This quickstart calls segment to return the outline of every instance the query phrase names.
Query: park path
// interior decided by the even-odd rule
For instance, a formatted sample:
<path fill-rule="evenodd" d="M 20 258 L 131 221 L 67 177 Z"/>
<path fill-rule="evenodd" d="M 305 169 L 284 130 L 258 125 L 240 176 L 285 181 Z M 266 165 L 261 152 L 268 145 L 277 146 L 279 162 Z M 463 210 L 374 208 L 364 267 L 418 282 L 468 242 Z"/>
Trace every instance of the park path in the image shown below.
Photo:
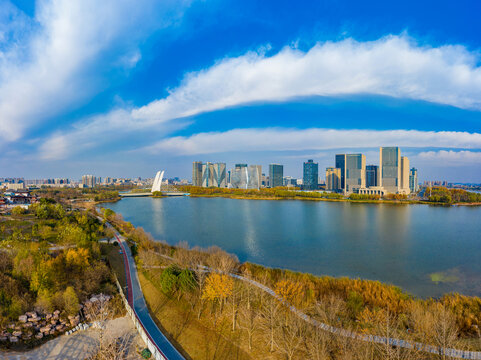
<path fill-rule="evenodd" d="M 85 331 L 80 331 L 68 336 L 64 334 L 43 344 L 39 347 L 26 352 L 0 352 L 0 360 L 83 360 L 93 354 L 98 345 L 98 330 L 93 329 L 89 329 Z M 126 360 L 140 359 L 136 351 L 136 346 L 146 347 L 136 332 L 130 318 L 126 317 L 109 320 L 106 325 L 108 332 L 116 337 L 128 335 L 133 339 Z"/>
<path fill-rule="evenodd" d="M 185 360 L 185 359 L 160 330 L 152 318 L 149 311 L 144 297 L 142 292 L 135 262 L 130 249 L 124 237 L 123 237 L 116 231 L 115 235 L 123 252 L 124 262 L 126 268 L 127 292 L 127 299 L 142 327 L 151 341 L 163 356 L 166 360 Z"/>

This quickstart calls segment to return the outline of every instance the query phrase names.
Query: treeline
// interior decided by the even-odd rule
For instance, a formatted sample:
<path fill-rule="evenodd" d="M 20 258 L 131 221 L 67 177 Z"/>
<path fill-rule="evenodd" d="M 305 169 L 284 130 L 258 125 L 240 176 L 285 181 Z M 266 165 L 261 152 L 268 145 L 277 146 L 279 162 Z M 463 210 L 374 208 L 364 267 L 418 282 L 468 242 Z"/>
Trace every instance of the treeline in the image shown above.
<path fill-rule="evenodd" d="M 450 189 L 443 187 L 434 187 L 425 189 L 425 195 L 428 195 L 428 200 L 432 202 L 449 204 L 456 203 L 481 203 L 481 194 L 479 193 L 471 192 L 460 189 Z"/>
<path fill-rule="evenodd" d="M 102 223 L 84 211 L 68 211 L 59 203 L 52 199 L 42 198 L 39 202 L 30 206 L 27 212 L 10 216 L 0 216 L 0 325 L 16 319 L 22 313 L 36 309 L 41 312 L 49 312 L 55 309 L 62 310 L 68 315 L 78 312 L 78 303 L 93 293 L 104 292 L 111 293 L 116 290 L 111 281 L 109 269 L 101 258 L 99 245 L 97 241 L 100 236 L 106 236 Z"/>
<path fill-rule="evenodd" d="M 181 186 L 180 189 L 184 192 L 190 193 L 191 195 L 228 196 L 242 197 L 263 198 L 284 198 L 288 199 L 297 198 L 313 198 L 342 199 L 345 197 L 340 194 L 334 193 L 311 191 L 298 191 L 300 188 L 290 188 L 284 187 L 253 189 L 233 189 L 212 187 L 207 188 L 192 186 Z"/>

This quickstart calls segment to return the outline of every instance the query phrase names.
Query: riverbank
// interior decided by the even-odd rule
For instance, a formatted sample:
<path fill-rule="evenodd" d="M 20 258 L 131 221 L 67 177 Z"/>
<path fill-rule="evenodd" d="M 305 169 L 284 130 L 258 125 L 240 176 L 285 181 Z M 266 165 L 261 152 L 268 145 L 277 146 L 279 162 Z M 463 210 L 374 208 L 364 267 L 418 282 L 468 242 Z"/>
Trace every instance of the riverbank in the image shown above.
<path fill-rule="evenodd" d="M 217 197 L 250 200 L 299 200 L 316 201 L 339 202 L 385 204 L 409 205 L 412 204 L 435 205 L 448 206 L 452 205 L 457 206 L 481 206 L 481 201 L 453 201 L 453 199 L 461 199 L 469 200 L 466 191 L 455 189 L 443 189 L 442 191 L 437 188 L 433 190 L 433 194 L 428 198 L 431 200 L 413 199 L 409 199 L 406 195 L 394 194 L 389 194 L 382 198 L 377 195 L 352 194 L 348 196 L 336 193 L 291 190 L 287 188 L 275 188 L 271 189 L 267 188 L 258 190 L 246 189 L 203 188 L 191 186 L 185 186 L 181 188 L 190 194 L 191 197 Z M 481 199 L 481 194 L 474 194 L 475 199 Z M 458 196 L 451 196 L 451 193 Z"/>

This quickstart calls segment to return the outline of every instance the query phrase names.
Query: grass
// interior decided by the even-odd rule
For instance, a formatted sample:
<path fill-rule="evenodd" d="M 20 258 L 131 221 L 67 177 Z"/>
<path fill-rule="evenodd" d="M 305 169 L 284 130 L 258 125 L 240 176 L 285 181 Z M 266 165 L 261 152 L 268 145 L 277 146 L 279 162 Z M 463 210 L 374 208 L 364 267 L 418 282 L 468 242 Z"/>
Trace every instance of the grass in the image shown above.
<path fill-rule="evenodd" d="M 126 286 L 126 279 L 125 268 L 122 255 L 119 253 L 120 247 L 112 244 L 101 244 L 101 249 L 102 253 L 107 259 L 113 272 L 115 273 L 120 284 L 124 289 Z"/>
<path fill-rule="evenodd" d="M 204 316 L 198 321 L 196 311 L 192 310 L 190 302 L 183 298 L 179 299 L 175 296 L 170 297 L 163 294 L 155 285 L 155 280 L 148 279 L 145 274 L 139 271 L 139 279 L 151 314 L 159 327 L 173 343 L 179 349 L 187 359 L 207 359 L 238 360 L 264 358 L 270 358 L 263 355 L 251 357 L 246 351 L 237 345 L 244 342 L 239 331 L 231 331 L 229 322 L 221 319 L 214 325 L 209 316 Z"/>

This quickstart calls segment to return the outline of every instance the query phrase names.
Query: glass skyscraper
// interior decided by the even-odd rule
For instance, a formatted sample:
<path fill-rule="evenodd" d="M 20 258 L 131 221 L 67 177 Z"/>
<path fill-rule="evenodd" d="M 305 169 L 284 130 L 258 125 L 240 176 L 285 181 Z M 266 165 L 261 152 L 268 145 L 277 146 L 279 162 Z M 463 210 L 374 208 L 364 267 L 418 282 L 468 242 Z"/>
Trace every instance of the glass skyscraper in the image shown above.
<path fill-rule="evenodd" d="M 361 154 L 337 154 L 335 158 L 336 164 L 336 168 L 339 168 L 341 171 L 341 188 L 345 193 L 353 192 L 355 188 L 364 188 L 366 185 L 366 160 L 365 155 Z"/>
<path fill-rule="evenodd" d="M 303 171 L 303 189 L 308 190 L 317 190 L 318 188 L 318 163 L 314 163 L 312 159 L 310 159 L 306 162 L 304 162 Z"/>
<path fill-rule="evenodd" d="M 375 165 L 367 165 L 366 168 L 366 186 L 369 187 L 375 187 L 379 186 L 379 166 Z"/>
<path fill-rule="evenodd" d="M 269 184 L 271 188 L 275 187 L 279 187 L 283 186 L 283 165 L 277 164 L 270 164 L 269 167 Z"/>

